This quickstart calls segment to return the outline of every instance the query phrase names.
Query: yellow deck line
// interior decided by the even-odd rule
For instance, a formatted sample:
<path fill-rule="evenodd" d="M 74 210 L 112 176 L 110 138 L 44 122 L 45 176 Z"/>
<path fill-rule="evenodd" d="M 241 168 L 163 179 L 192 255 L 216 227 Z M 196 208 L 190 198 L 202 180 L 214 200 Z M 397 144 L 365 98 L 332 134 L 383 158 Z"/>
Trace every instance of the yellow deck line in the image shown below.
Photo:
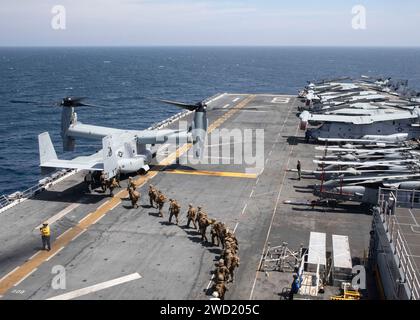
<path fill-rule="evenodd" d="M 88 228 L 120 203 L 124 199 L 128 197 L 128 191 L 122 190 L 112 198 L 96 209 L 96 211 L 90 213 L 75 226 L 70 229 L 64 234 L 53 242 L 51 251 L 41 251 L 32 259 L 26 262 L 6 276 L 0 282 L 0 296 L 3 296 L 8 290 L 21 281 L 47 260 L 54 255 L 64 247 L 68 245 L 73 239 L 82 233 Z M 223 117 L 218 119 L 209 126 L 208 130 L 209 134 L 239 110 L 245 106 L 255 98 L 255 94 L 250 96 L 238 104 L 234 109 L 225 113 Z M 178 158 L 188 151 L 192 146 L 192 144 L 184 144 L 173 153 L 163 160 L 159 165 L 167 166 L 171 164 Z M 160 171 L 152 171 L 134 181 L 137 186 L 141 186 L 157 175 Z"/>
<path fill-rule="evenodd" d="M 162 172 L 175 174 L 194 175 L 214 176 L 223 177 L 229 177 L 242 178 L 255 179 L 257 178 L 257 174 L 250 174 L 238 172 L 225 172 L 215 171 L 195 170 L 166 170 Z"/>

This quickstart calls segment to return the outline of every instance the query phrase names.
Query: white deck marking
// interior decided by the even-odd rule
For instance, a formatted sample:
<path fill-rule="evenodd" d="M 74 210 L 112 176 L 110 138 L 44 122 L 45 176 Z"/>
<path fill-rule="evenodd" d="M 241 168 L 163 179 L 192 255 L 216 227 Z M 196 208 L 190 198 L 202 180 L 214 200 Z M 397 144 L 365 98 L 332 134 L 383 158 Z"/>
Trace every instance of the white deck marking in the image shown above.
<path fill-rule="evenodd" d="M 81 219 L 78 223 L 79 225 L 81 223 L 90 216 L 91 213 L 88 213 L 85 217 Z"/>
<path fill-rule="evenodd" d="M 235 233 L 237 228 L 239 224 L 239 222 L 237 222 L 234 228 L 233 233 Z"/>
<path fill-rule="evenodd" d="M 24 277 L 18 282 L 15 284 L 14 283 L 14 287 L 18 286 L 19 285 L 32 274 L 38 269 L 36 268 L 34 269 Z"/>
<path fill-rule="evenodd" d="M 413 220 L 414 221 L 416 225 L 414 226 L 419 226 L 419 225 L 416 219 L 415 218 L 414 214 L 412 212 L 410 208 L 409 211 Z"/>
<path fill-rule="evenodd" d="M 99 206 L 96 210 L 100 210 L 102 208 L 109 203 L 107 202 L 109 201 L 105 201 L 104 203 Z M 83 221 L 84 217 L 83 219 L 79 221 L 80 224 L 80 221 Z"/>
<path fill-rule="evenodd" d="M 91 224 L 94 225 L 95 224 L 102 219 L 105 215 L 103 215 L 99 217 Z"/>
<path fill-rule="evenodd" d="M 230 106 L 230 104 L 226 104 L 226 105 L 222 107 L 224 109 Z"/>
<path fill-rule="evenodd" d="M 242 211 L 241 215 L 243 215 L 244 214 L 247 207 L 247 203 L 246 203 Z"/>
<path fill-rule="evenodd" d="M 266 113 L 269 111 L 259 110 L 243 110 L 243 112 L 255 112 L 262 113 Z"/>
<path fill-rule="evenodd" d="M 213 274 L 210 281 L 209 282 L 206 288 L 206 290 L 208 290 L 212 283 L 214 276 L 214 274 Z"/>
<path fill-rule="evenodd" d="M 30 260 L 34 258 L 36 256 L 42 252 L 40 251 L 37 252 L 31 256 L 28 260 Z"/>
<path fill-rule="evenodd" d="M 284 171 L 283 177 L 281 182 L 279 191 L 276 200 L 270 224 L 262 252 L 258 266 L 259 264 L 260 266 L 263 258 L 263 252 L 265 247 L 266 247 L 270 234 L 276 211 L 278 206 L 284 183 L 287 173 L 287 171 Z M 254 280 L 250 294 L 249 299 L 250 300 L 252 300 L 253 294 L 256 284 L 258 276 L 258 272 L 257 270 Z M 292 108 L 295 104 L 294 102 L 289 109 L 288 113 L 284 121 L 281 129 L 279 133 L 283 131 L 284 127 L 289 116 Z M 284 168 L 288 168 L 294 147 L 294 144 L 290 149 L 287 162 Z M 297 126 L 295 134 L 295 136 L 297 135 L 299 128 L 299 126 Z"/>
<path fill-rule="evenodd" d="M 214 98 L 208 101 L 207 104 L 213 103 L 213 102 L 218 100 L 226 95 L 227 95 L 227 93 L 223 93 Z"/>
<path fill-rule="evenodd" d="M 57 239 L 59 239 L 67 233 L 73 229 L 74 228 L 71 228 L 67 230 L 56 238 Z"/>
<path fill-rule="evenodd" d="M 290 102 L 290 97 L 283 97 L 277 96 L 279 97 L 274 97 L 271 102 L 272 103 L 286 104 Z"/>
<path fill-rule="evenodd" d="M 20 266 L 19 266 L 15 268 L 0 279 L 0 282 L 4 280 L 6 278 L 11 274 L 15 272 L 16 270 L 20 268 Z"/>
<path fill-rule="evenodd" d="M 240 98 L 236 98 L 232 101 L 234 102 L 238 102 L 236 101 L 240 100 Z"/>
<path fill-rule="evenodd" d="M 73 291 L 47 299 L 48 300 L 68 300 L 76 298 L 95 292 L 115 286 L 142 278 L 139 273 L 134 273 L 129 275 L 104 282 L 91 286 Z"/>
<path fill-rule="evenodd" d="M 72 204 L 71 204 L 61 211 L 52 217 L 45 221 L 49 222 L 47 223 L 50 225 L 52 224 L 63 217 L 76 208 L 80 206 L 80 203 L 74 203 Z M 42 224 L 38 226 L 33 229 L 38 229 L 42 227 Z"/>
<path fill-rule="evenodd" d="M 87 229 L 84 229 L 81 233 L 77 234 L 73 239 L 70 240 L 72 241 L 76 240 L 76 239 L 84 233 L 85 233 Z"/>
<path fill-rule="evenodd" d="M 50 260 L 65 248 L 63 247 L 60 248 L 60 249 L 56 251 L 53 255 L 49 256 L 45 261 L 49 261 Z"/>
<path fill-rule="evenodd" d="M 121 202 L 117 202 L 111 209 L 108 210 L 111 211 L 117 207 Z M 96 221 L 95 220 L 95 222 L 96 222 Z"/>
<path fill-rule="evenodd" d="M 420 231 L 417 231 L 413 228 L 416 228 L 420 226 L 415 226 L 411 225 L 410 228 L 412 232 L 416 234 L 420 234 Z"/>

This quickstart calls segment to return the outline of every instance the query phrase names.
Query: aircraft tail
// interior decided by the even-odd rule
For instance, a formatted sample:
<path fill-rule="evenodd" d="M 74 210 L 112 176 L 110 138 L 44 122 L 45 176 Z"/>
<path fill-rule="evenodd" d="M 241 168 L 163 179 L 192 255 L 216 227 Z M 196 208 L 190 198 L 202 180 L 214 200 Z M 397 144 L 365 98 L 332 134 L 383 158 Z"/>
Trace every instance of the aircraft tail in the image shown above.
<path fill-rule="evenodd" d="M 76 114 L 73 107 L 62 107 L 61 131 L 61 135 L 63 144 L 63 150 L 66 151 L 74 151 L 75 145 L 75 138 L 72 137 L 68 135 L 68 130 L 71 124 L 73 124 L 76 120 Z"/>
<path fill-rule="evenodd" d="M 48 132 L 43 132 L 45 133 L 41 133 L 38 137 L 39 147 L 39 151 L 41 170 L 42 173 L 45 174 L 49 173 L 55 169 L 48 168 L 42 165 L 50 161 L 54 160 L 58 160 L 57 155 Z"/>

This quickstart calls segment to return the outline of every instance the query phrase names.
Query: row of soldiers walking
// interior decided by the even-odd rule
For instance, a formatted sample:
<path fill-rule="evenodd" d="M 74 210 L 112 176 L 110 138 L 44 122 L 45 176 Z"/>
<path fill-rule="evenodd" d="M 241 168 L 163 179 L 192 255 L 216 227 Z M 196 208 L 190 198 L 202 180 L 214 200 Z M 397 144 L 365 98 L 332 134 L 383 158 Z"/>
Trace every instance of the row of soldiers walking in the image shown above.
<path fill-rule="evenodd" d="M 202 242 L 208 242 L 207 233 L 207 228 L 211 226 L 210 235 L 211 233 L 211 242 L 213 246 L 222 246 L 221 258 L 216 265 L 213 278 L 213 296 L 223 300 L 227 289 L 227 282 L 233 282 L 235 269 L 240 265 L 238 253 L 239 247 L 237 239 L 233 232 L 227 228 L 225 224 L 221 222 L 217 222 L 216 219 L 211 219 L 201 206 L 195 207 L 190 203 L 188 207 L 186 228 L 191 228 L 191 224 L 194 229 L 199 231 Z M 159 210 L 159 216 L 163 218 L 163 208 L 166 198 L 161 191 L 150 185 L 148 193 L 151 208 L 156 206 Z M 181 207 L 175 199 L 169 199 L 169 223 L 171 223 L 172 217 L 175 216 L 176 224 L 179 225 L 179 216 Z"/>
<path fill-rule="evenodd" d="M 234 272 L 237 267 L 239 267 L 240 261 L 238 254 L 239 247 L 238 242 L 234 234 L 229 229 L 225 228 L 221 230 L 224 235 L 222 239 L 222 244 L 223 250 L 221 254 L 221 259 L 215 264 L 216 268 L 214 271 L 213 284 L 213 296 L 223 300 L 226 292 L 228 290 L 227 285 L 228 282 L 233 282 L 234 278 Z M 218 232 L 212 228 L 212 238 L 213 236 L 213 232 Z"/>
<path fill-rule="evenodd" d="M 211 219 L 201 206 L 195 208 L 190 202 L 187 213 L 187 220 L 186 227 L 191 229 L 191 226 L 200 233 L 202 242 L 209 242 L 207 236 L 207 229 L 210 225 L 211 242 L 213 246 L 222 246 L 222 251 L 218 262 L 214 271 L 213 282 L 213 296 L 223 300 L 227 289 L 227 282 L 233 282 L 235 269 L 239 266 L 239 258 L 238 253 L 239 247 L 237 239 L 233 232 L 222 222 L 217 222 L 216 219 Z M 163 212 L 163 208 L 166 202 L 167 198 L 163 193 L 152 185 L 149 185 L 148 192 L 150 207 L 157 208 L 160 217 L 164 217 Z M 174 217 L 176 225 L 179 225 L 179 215 L 181 211 L 181 207 L 177 200 L 169 198 L 169 223 L 171 224 Z M 131 177 L 129 177 L 127 189 L 133 208 L 138 208 L 138 202 L 141 195 L 136 189 L 136 185 Z"/>
<path fill-rule="evenodd" d="M 118 187 L 121 188 L 120 181 L 120 175 L 119 173 L 114 177 L 110 179 L 107 179 L 105 172 L 94 171 L 96 172 L 92 173 L 90 170 L 85 176 L 84 181 L 86 182 L 88 189 L 89 193 L 92 193 L 93 189 L 99 185 L 103 193 L 105 193 L 108 189 L 110 192 L 110 196 L 113 197 L 114 193 L 113 194 L 114 189 Z"/>

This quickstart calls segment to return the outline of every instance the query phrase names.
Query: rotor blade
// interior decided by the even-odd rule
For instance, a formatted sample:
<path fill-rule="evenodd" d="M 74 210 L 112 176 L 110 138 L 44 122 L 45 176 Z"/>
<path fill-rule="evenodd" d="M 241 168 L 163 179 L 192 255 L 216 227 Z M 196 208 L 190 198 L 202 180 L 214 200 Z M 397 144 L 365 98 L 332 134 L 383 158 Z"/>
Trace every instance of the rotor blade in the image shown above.
<path fill-rule="evenodd" d="M 51 105 L 54 103 L 49 102 L 45 103 L 47 102 L 33 101 L 17 100 L 10 100 L 10 103 L 19 104 L 30 104 L 47 105 Z"/>
<path fill-rule="evenodd" d="M 190 111 L 193 111 L 197 109 L 198 107 L 198 105 L 193 105 L 180 102 L 168 100 L 160 99 L 148 98 L 155 101 L 157 101 L 162 102 L 168 104 L 177 106 L 181 108 L 186 109 Z"/>
<path fill-rule="evenodd" d="M 40 107 L 46 106 L 45 107 L 57 106 L 59 105 L 52 102 L 47 102 L 33 101 L 15 100 L 10 100 L 10 103 L 17 104 L 29 104 L 36 105 Z"/>
<path fill-rule="evenodd" d="M 18 103 L 31 104 L 35 104 L 40 103 L 35 101 L 31 101 L 15 100 L 10 100 L 10 103 Z"/>
<path fill-rule="evenodd" d="M 77 103 L 83 100 L 87 99 L 87 97 L 67 97 L 67 99 L 72 99 L 70 100 L 74 102 Z"/>
<path fill-rule="evenodd" d="M 88 107 L 90 106 L 95 107 L 97 106 L 80 102 L 88 98 L 84 97 L 66 97 L 61 100 L 62 101 L 57 102 L 57 105 L 63 107 L 82 107 L 86 106 Z"/>
<path fill-rule="evenodd" d="M 219 107 L 215 107 L 208 109 L 208 111 L 219 110 L 226 110 L 224 111 L 229 110 L 235 109 L 248 110 L 259 111 L 260 109 L 256 107 L 240 108 L 239 108 L 235 106 L 230 108 L 225 107 L 227 108 Z M 262 110 L 260 111 L 264 111 L 266 110 Z"/>
<path fill-rule="evenodd" d="M 86 107 L 101 108 L 105 108 L 102 106 L 90 104 L 79 103 L 73 106 L 74 107 Z"/>
<path fill-rule="evenodd" d="M 96 105 L 84 103 L 80 102 L 88 98 L 84 97 L 66 97 L 56 102 L 45 102 L 26 100 L 10 100 L 10 103 L 19 104 L 34 104 L 40 106 L 64 107 L 101 107 Z"/>

